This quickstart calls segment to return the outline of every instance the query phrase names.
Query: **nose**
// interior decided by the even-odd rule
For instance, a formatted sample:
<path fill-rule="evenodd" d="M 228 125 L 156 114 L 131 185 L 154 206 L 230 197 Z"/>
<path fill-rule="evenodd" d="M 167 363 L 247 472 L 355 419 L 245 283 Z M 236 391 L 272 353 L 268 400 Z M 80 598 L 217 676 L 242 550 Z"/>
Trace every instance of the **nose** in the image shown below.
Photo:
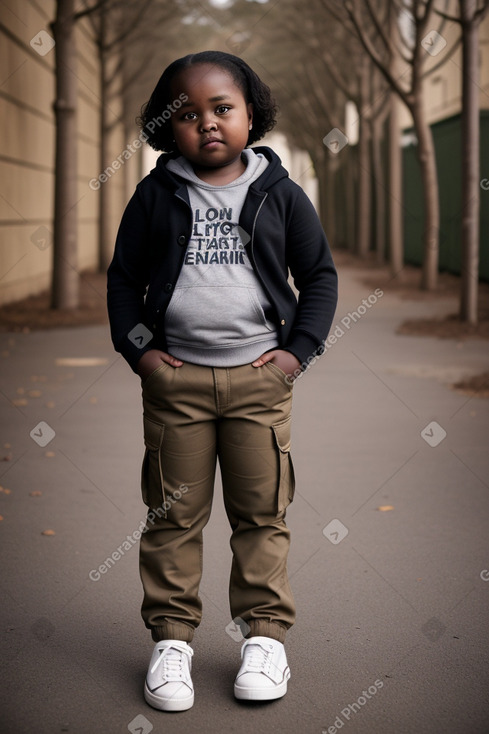
<path fill-rule="evenodd" d="M 207 132 L 211 130 L 217 130 L 217 123 L 213 115 L 211 114 L 206 116 L 202 119 L 201 126 L 201 132 Z"/>

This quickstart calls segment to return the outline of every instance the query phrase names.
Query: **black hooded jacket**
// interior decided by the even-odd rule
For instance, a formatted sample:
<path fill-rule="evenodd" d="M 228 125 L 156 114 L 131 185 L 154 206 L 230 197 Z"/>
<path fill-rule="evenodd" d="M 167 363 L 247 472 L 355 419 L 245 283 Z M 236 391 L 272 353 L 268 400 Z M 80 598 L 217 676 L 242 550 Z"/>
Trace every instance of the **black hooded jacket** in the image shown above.
<path fill-rule="evenodd" d="M 306 368 L 307 358 L 315 354 L 327 337 L 333 319 L 337 301 L 337 276 L 327 240 L 313 206 L 303 190 L 290 179 L 279 158 L 269 147 L 254 147 L 255 152 L 264 154 L 269 162 L 267 169 L 250 187 L 240 217 L 240 226 L 249 237 L 246 250 L 253 267 L 267 294 L 273 310 L 268 316 L 275 322 L 280 348 L 292 352 Z M 192 227 L 192 217 L 186 183 L 166 168 L 170 155 L 160 155 L 155 168 L 138 185 L 124 212 L 118 232 L 113 259 L 108 270 L 108 310 L 113 344 L 134 370 L 145 351 L 156 348 L 167 352 L 164 325 L 165 314 L 181 269 Z M 288 282 L 289 270 L 299 295 L 298 300 Z"/>

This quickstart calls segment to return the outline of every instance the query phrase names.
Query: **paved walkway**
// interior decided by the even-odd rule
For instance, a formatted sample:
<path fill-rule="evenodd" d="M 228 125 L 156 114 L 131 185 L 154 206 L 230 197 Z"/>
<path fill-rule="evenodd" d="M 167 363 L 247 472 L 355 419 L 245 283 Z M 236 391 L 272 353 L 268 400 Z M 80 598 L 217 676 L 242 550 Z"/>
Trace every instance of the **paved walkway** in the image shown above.
<path fill-rule="evenodd" d="M 154 711 L 143 702 L 142 685 L 153 644 L 139 617 L 140 593 L 137 544 L 133 536 L 145 514 L 139 491 L 139 469 L 143 451 L 139 381 L 112 348 L 105 327 L 0 336 L 2 422 L 0 450 L 9 460 L 0 463 L 1 611 L 2 622 L 0 728 L 3 734 L 116 734 L 120 732 L 206 734 L 211 732 L 317 734 L 486 734 L 489 730 L 489 689 L 488 400 L 466 397 L 447 386 L 459 376 L 487 371 L 488 343 L 474 339 L 462 342 L 395 336 L 396 327 L 404 318 L 453 312 L 454 302 L 413 302 L 363 287 L 354 269 L 340 272 L 341 296 L 333 331 L 338 340 L 295 387 L 293 452 L 298 482 L 296 497 L 287 515 L 293 539 L 289 568 L 299 616 L 288 637 L 287 649 L 292 676 L 286 698 L 270 704 L 248 705 L 233 700 L 232 683 L 239 664 L 240 643 L 228 633 L 227 583 L 230 566 L 229 534 L 219 486 L 206 538 L 202 594 L 205 618 L 193 641 L 196 702 L 191 711 L 172 715 Z M 125 541 L 124 551 L 111 565 L 107 560 Z"/>

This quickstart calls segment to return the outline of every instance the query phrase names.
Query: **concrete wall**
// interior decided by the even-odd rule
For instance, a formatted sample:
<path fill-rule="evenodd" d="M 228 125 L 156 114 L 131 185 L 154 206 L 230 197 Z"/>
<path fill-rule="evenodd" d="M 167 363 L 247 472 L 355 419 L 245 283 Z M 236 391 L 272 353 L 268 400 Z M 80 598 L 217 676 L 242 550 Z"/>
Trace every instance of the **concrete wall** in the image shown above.
<path fill-rule="evenodd" d="M 48 0 L 42 4 L 33 0 L 22 0 L 16 3 L 0 4 L 0 111 L 3 133 L 0 137 L 0 305 L 44 290 L 50 286 L 52 265 L 52 248 L 49 243 L 53 227 L 54 164 L 55 125 L 52 106 L 55 92 L 54 49 L 49 50 L 51 33 L 49 25 L 55 15 L 55 2 Z M 99 152 L 99 114 L 100 96 L 97 59 L 87 19 L 78 24 L 76 29 L 78 93 L 78 161 L 79 201 L 78 205 L 79 270 L 97 267 L 97 236 L 98 194 L 89 187 L 88 181 L 100 173 Z M 120 124 L 111 136 L 114 158 L 120 153 L 124 146 Z M 110 181 L 111 191 L 117 201 L 123 196 L 124 183 L 122 174 Z M 111 99 L 110 110 L 115 119 L 120 112 L 120 100 Z M 113 230 L 120 212 L 116 205 L 113 218 Z"/>

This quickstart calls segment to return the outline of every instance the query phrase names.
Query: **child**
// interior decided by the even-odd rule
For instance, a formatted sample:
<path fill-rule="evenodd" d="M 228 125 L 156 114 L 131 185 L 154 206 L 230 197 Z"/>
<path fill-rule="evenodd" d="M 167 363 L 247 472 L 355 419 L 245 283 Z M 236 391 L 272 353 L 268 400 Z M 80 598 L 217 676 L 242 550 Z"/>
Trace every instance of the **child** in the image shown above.
<path fill-rule="evenodd" d="M 241 652 L 242 662 L 233 687 L 237 699 L 268 700 L 284 696 L 290 675 L 283 643 L 287 631 L 295 621 L 295 608 L 285 569 L 290 539 L 284 516 L 295 491 L 290 449 L 290 425 L 293 381 L 320 350 L 332 323 L 337 299 L 337 279 L 328 244 L 312 205 L 300 187 L 291 181 L 276 154 L 267 147 L 248 148 L 274 126 L 276 109 L 268 88 L 242 59 L 226 53 L 210 51 L 179 58 L 164 71 L 140 119 L 148 144 L 162 152 L 154 170 L 140 182 L 123 216 L 108 277 L 108 306 L 113 343 L 142 381 L 145 454 L 142 471 L 142 497 L 149 509 L 147 527 L 140 540 L 140 569 L 144 593 L 142 615 L 155 643 L 144 688 L 146 702 L 163 711 L 182 711 L 194 705 L 190 643 L 201 618 L 202 607 L 198 592 L 202 569 L 202 532 L 211 511 L 216 461 L 219 457 L 225 507 L 232 531 L 231 544 L 233 556 L 229 591 L 231 614 L 245 638 Z M 299 293 L 298 302 L 287 280 L 289 269 Z"/>

